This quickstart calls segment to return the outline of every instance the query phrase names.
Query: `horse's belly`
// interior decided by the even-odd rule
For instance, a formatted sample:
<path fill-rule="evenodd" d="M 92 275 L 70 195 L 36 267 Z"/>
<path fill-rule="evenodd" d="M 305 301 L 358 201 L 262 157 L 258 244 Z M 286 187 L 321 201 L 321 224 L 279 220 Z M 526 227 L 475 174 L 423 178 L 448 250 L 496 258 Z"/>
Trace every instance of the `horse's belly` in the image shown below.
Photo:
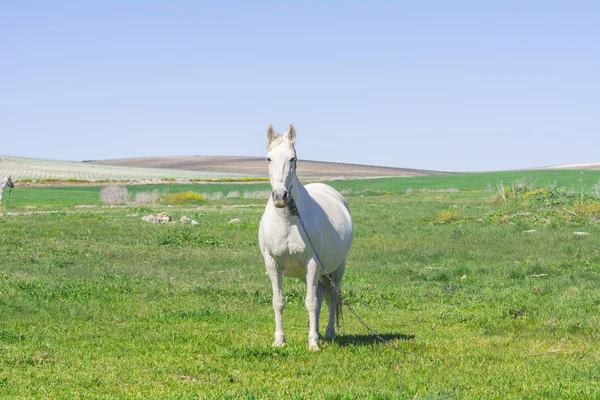
<path fill-rule="evenodd" d="M 300 264 L 293 263 L 291 263 L 286 266 L 282 266 L 282 272 L 283 276 L 304 279 L 306 278 L 306 270 L 304 266 Z"/>
<path fill-rule="evenodd" d="M 273 257 L 282 270 L 283 276 L 294 277 L 300 277 L 304 278 L 306 275 L 306 271 L 305 264 L 307 263 L 306 250 L 305 246 L 284 245 L 284 246 L 273 248 L 271 253 Z"/>

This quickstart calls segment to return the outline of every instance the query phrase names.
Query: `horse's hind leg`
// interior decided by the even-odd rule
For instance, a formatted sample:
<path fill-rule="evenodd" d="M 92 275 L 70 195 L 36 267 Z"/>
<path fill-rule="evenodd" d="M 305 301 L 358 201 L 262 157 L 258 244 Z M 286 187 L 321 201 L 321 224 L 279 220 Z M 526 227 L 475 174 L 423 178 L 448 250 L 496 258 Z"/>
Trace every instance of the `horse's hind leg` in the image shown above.
<path fill-rule="evenodd" d="M 323 283 L 319 280 L 317 288 L 317 301 L 316 322 L 316 329 L 318 334 L 319 332 L 319 338 L 320 336 L 319 329 L 320 315 L 324 298 L 325 287 Z"/>
<path fill-rule="evenodd" d="M 334 340 L 336 319 L 338 324 L 341 317 L 342 305 L 339 293 L 341 290 L 341 281 L 345 271 L 345 260 L 336 271 L 331 274 L 332 281 L 329 286 L 329 319 L 325 337 L 328 340 Z"/>

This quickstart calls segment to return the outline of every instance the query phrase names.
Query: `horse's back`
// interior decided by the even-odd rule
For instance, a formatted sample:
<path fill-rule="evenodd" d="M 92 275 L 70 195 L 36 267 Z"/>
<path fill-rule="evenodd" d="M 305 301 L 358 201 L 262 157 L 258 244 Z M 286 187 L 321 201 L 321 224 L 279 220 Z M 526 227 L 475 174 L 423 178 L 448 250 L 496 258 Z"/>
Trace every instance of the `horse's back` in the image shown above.
<path fill-rule="evenodd" d="M 313 200 L 314 199 L 323 210 L 342 240 L 347 245 L 348 251 L 351 244 L 353 236 L 353 228 L 350 214 L 348 204 L 341 194 L 330 186 L 322 183 L 312 183 L 304 186 Z"/>
<path fill-rule="evenodd" d="M 348 205 L 346 201 L 341 194 L 330 186 L 322 183 L 311 183 L 304 186 L 312 198 L 316 200 L 322 207 L 325 205 L 333 205 L 337 206 L 337 202 L 341 203 L 348 210 Z"/>

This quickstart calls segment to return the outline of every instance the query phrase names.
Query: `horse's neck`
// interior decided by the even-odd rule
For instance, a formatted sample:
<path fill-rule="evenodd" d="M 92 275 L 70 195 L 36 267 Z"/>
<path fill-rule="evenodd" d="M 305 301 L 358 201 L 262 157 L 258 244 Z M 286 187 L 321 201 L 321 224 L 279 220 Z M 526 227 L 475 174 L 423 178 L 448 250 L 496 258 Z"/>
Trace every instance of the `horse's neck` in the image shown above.
<path fill-rule="evenodd" d="M 306 205 L 310 196 L 307 191 L 304 187 L 299 180 L 297 176 L 294 176 L 294 180 L 291 186 L 290 194 L 294 201 L 300 213 L 303 211 L 303 206 L 307 206 Z M 281 219 L 288 223 L 295 223 L 295 217 L 290 211 L 288 207 L 283 208 L 274 208 L 274 213 L 276 217 Z"/>
<path fill-rule="evenodd" d="M 296 205 L 300 212 L 302 212 L 303 208 L 307 205 L 310 198 L 309 193 L 299 180 L 297 176 L 294 176 L 294 182 L 292 188 L 291 194 L 295 201 Z"/>

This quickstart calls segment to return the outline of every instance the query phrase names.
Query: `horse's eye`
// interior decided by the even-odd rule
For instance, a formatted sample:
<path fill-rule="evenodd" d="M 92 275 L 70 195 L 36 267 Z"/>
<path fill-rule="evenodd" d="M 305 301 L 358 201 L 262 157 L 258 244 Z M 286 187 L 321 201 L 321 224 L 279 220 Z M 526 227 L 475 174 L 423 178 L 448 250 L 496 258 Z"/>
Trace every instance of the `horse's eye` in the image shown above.
<path fill-rule="evenodd" d="M 267 161 L 270 162 L 271 162 L 271 158 L 267 158 Z"/>

